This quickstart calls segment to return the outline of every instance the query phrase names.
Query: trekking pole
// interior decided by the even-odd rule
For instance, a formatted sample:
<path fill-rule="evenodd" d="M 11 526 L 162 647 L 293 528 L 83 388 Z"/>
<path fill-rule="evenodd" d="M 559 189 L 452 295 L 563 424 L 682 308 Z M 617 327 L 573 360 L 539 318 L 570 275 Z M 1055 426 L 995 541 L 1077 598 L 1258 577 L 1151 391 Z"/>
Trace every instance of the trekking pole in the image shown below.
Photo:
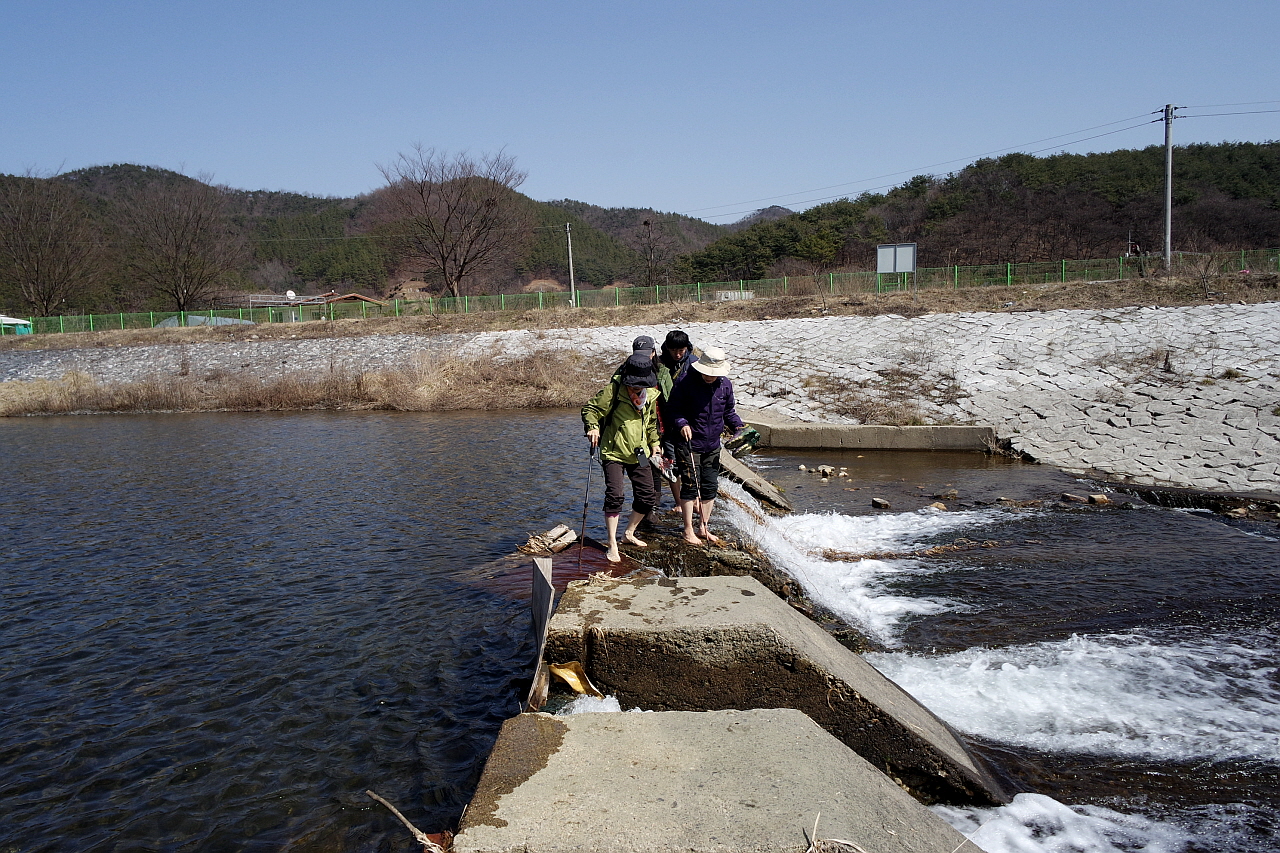
<path fill-rule="evenodd" d="M 582 514 L 581 531 L 579 537 L 578 571 L 581 572 L 583 555 L 583 550 L 585 546 L 585 531 L 592 474 L 596 460 L 596 447 L 589 445 L 589 464 L 586 488 L 584 492 L 584 500 Z"/>
<path fill-rule="evenodd" d="M 698 472 L 698 465 L 693 453 L 690 442 L 686 440 L 684 443 L 689 459 L 689 466 L 692 474 L 696 492 L 695 501 L 695 510 L 704 527 L 706 524 L 706 520 L 703 516 L 699 473 Z"/>

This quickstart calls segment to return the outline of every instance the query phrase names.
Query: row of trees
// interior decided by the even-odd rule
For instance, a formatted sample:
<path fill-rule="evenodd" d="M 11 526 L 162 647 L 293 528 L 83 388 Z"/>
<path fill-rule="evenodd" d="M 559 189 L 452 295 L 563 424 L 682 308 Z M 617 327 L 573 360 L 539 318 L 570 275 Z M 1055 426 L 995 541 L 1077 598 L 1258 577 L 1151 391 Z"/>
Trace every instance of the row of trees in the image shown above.
<path fill-rule="evenodd" d="M 121 284 L 117 277 L 126 274 L 140 295 L 156 297 L 180 311 L 205 304 L 228 284 L 229 277 L 244 265 L 248 245 L 229 219 L 224 190 L 195 180 L 172 184 L 154 182 L 130 191 L 112 207 L 112 216 L 105 220 L 91 199 L 69 182 L 31 176 L 0 176 L 0 298 L 16 302 L 35 315 L 50 315 L 83 305 L 86 300 L 101 300 Z"/>
<path fill-rule="evenodd" d="M 527 198 L 516 191 L 526 175 L 504 151 L 477 157 L 417 147 L 382 169 L 387 185 L 359 200 L 321 199 L 278 193 L 245 193 L 158 169 L 131 166 L 99 167 L 59 176 L 0 176 L 0 306 L 41 315 L 87 310 L 194 309 L 225 302 L 237 291 L 336 288 L 383 295 L 394 278 L 422 278 L 446 296 L 489 291 L 519 280 L 562 273 L 565 259 L 563 221 L 571 218 L 588 259 L 579 271 L 600 284 L 643 265 L 637 253 L 562 211 Z"/>

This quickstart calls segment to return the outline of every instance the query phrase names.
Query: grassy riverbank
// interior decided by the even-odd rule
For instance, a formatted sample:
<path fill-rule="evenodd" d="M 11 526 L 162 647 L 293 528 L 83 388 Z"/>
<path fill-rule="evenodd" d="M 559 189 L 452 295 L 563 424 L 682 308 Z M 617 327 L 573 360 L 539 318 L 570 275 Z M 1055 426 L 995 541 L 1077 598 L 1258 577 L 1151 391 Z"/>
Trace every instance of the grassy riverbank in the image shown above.
<path fill-rule="evenodd" d="M 597 387 L 613 365 L 596 364 L 577 354 L 559 352 L 499 361 L 490 356 L 475 361 L 446 357 L 419 357 L 410 365 L 358 373 L 342 370 L 286 375 L 268 380 L 235 373 L 199 377 L 192 375 L 159 375 L 137 382 L 100 382 L 82 372 L 72 372 L 58 380 L 13 381 L 0 384 L 0 416 L 87 413 L 235 411 L 274 411 L 311 409 L 429 411 L 542 408 L 580 405 Z"/>
<path fill-rule="evenodd" d="M 206 327 L 16 336 L 0 339 L 0 352 L 370 337 L 382 335 L 466 335 L 488 330 L 577 328 L 643 325 L 672 328 L 701 322 L 781 319 L 820 316 L 923 315 L 933 313 L 1115 308 L 1135 305 L 1186 306 L 1218 302 L 1270 302 L 1280 297 L 1280 277 L 1273 274 L 1224 276 L 1213 281 L 1158 279 L 946 290 L 837 297 L 806 296 L 718 303 L 676 303 L 652 306 L 388 318 L 227 327 Z M 615 366 L 560 350 L 506 359 L 500 353 L 473 360 L 437 354 L 415 356 L 411 363 L 390 364 L 375 370 L 322 369 L 267 378 L 249 371 L 159 372 L 137 381 L 123 383 L 72 371 L 59 379 L 0 382 L 0 416 L 91 412 L 299 410 L 304 409 L 384 409 L 414 411 L 531 408 L 581 405 Z M 911 423 L 912 400 L 902 400 L 902 409 L 848 412 L 869 423 Z"/>

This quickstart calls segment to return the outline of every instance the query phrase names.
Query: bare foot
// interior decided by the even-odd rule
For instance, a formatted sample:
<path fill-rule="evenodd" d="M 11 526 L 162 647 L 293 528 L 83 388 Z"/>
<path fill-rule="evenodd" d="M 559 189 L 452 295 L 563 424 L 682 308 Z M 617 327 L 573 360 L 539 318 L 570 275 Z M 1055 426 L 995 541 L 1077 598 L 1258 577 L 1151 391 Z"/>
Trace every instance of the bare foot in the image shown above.
<path fill-rule="evenodd" d="M 719 537 L 712 533 L 707 528 L 700 531 L 701 536 L 713 544 L 719 546 L 724 544 L 724 541 Z"/>
<path fill-rule="evenodd" d="M 683 537 L 683 541 L 689 544 L 701 546 L 705 544 L 703 541 L 694 534 L 690 532 L 686 532 Z"/>
<path fill-rule="evenodd" d="M 647 543 L 636 537 L 634 533 L 626 533 L 624 536 L 624 540 L 629 543 L 638 547 L 647 547 Z"/>
<path fill-rule="evenodd" d="M 616 545 L 606 551 L 606 559 L 611 562 L 620 562 L 621 558 L 620 553 Z"/>

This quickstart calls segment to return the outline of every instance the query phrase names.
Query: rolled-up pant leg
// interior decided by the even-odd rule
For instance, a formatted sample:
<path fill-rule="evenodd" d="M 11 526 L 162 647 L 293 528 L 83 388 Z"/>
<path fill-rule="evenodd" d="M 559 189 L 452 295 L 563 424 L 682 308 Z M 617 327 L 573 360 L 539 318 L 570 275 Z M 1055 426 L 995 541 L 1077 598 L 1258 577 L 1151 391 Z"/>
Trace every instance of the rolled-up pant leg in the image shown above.
<path fill-rule="evenodd" d="M 632 510 L 641 515 L 646 515 L 656 506 L 658 497 L 654 479 L 655 472 L 651 464 L 646 460 L 626 468 L 631 480 L 633 493 Z"/>
<path fill-rule="evenodd" d="M 611 460 L 602 460 L 602 467 L 604 472 L 606 486 L 603 510 L 606 515 L 618 514 L 624 504 L 625 495 L 624 486 L 624 477 L 625 467 L 623 463 Z"/>
<path fill-rule="evenodd" d="M 681 480 L 680 499 L 686 501 L 698 499 L 712 500 L 717 496 L 720 452 L 720 448 L 701 453 L 692 453 L 686 444 L 677 450 L 677 458 Z"/>
<path fill-rule="evenodd" d="M 619 514 L 625 502 L 624 474 L 631 480 L 633 496 L 632 509 L 641 514 L 648 514 L 657 503 L 657 494 L 654 482 L 652 465 L 647 461 L 628 465 L 621 462 L 606 459 L 602 463 L 606 484 L 605 498 L 603 510 L 605 514 Z"/>

